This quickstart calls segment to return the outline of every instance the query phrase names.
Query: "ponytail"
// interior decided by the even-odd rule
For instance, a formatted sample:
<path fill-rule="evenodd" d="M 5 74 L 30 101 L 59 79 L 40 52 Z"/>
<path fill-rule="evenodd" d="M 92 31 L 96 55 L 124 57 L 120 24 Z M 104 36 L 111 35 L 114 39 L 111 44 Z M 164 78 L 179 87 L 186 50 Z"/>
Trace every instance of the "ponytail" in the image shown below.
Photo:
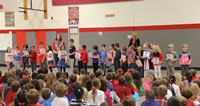
<path fill-rule="evenodd" d="M 94 89 L 92 90 L 92 94 L 93 102 L 95 103 L 96 102 L 95 98 L 97 95 L 97 90 L 101 85 L 101 83 L 99 79 L 97 78 L 96 77 L 93 81 L 93 85 Z"/>
<path fill-rule="evenodd" d="M 95 98 L 97 95 L 97 91 L 95 87 L 92 91 L 92 96 L 94 104 L 96 102 Z"/>

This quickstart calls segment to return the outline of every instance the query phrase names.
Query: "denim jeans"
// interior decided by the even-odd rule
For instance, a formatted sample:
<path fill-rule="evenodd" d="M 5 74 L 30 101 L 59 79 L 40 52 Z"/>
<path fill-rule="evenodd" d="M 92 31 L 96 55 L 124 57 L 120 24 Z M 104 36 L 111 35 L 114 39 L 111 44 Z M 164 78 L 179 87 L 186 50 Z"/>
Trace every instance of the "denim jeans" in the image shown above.
<path fill-rule="evenodd" d="M 181 73 L 184 77 L 185 75 L 185 74 L 189 69 L 189 65 L 181 65 Z"/>
<path fill-rule="evenodd" d="M 36 69 L 36 62 L 35 62 L 31 63 L 31 65 L 32 72 L 33 74 Z"/>
<path fill-rule="evenodd" d="M 29 68 L 29 62 L 28 61 L 24 61 L 23 64 L 23 70 L 26 70 L 24 69 Z"/>
<path fill-rule="evenodd" d="M 78 61 L 78 65 L 79 73 L 82 68 L 83 70 L 83 65 L 82 61 Z M 72 69 L 72 71 L 73 71 L 73 70 Z"/>
<path fill-rule="evenodd" d="M 100 68 L 104 71 L 104 75 L 106 75 L 106 64 L 102 63 L 100 63 Z"/>

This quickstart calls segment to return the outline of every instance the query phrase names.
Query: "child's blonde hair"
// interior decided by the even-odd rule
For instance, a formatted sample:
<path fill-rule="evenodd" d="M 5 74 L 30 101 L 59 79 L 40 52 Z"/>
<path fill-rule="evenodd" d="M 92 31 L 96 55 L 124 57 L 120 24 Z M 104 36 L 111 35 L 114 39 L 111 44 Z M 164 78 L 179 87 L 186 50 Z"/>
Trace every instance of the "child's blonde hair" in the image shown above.
<path fill-rule="evenodd" d="M 200 90 L 198 85 L 196 83 L 192 83 L 190 87 L 191 90 L 193 94 L 191 98 L 193 100 L 197 99 L 197 97 L 199 94 L 199 90 Z"/>
<path fill-rule="evenodd" d="M 47 82 L 47 87 L 51 89 L 53 92 L 53 85 L 56 77 L 54 73 L 49 73 L 47 77 L 48 81 Z"/>
<path fill-rule="evenodd" d="M 182 83 L 182 75 L 180 73 L 176 73 L 174 74 L 175 80 L 175 84 L 179 86 L 180 87 Z"/>
<path fill-rule="evenodd" d="M 66 85 L 65 85 L 62 83 L 58 84 L 55 88 L 55 93 L 57 97 L 64 97 L 67 91 L 67 89 Z"/>
<path fill-rule="evenodd" d="M 142 50 L 143 49 L 142 46 L 138 46 L 137 49 L 141 49 Z"/>
<path fill-rule="evenodd" d="M 134 50 L 134 45 L 133 45 L 128 48 Z"/>
<path fill-rule="evenodd" d="M 138 37 L 137 34 L 138 36 L 137 32 L 132 32 L 132 38 L 138 39 L 136 38 Z"/>
<path fill-rule="evenodd" d="M 155 43 L 152 47 L 152 49 L 159 53 L 161 53 L 162 52 L 159 46 L 160 45 L 155 45 Z"/>
<path fill-rule="evenodd" d="M 190 46 L 187 44 L 183 44 L 182 46 L 184 49 L 184 47 L 188 48 Z"/>
<path fill-rule="evenodd" d="M 185 97 L 181 96 L 177 96 L 177 98 L 180 102 L 181 106 L 186 106 L 187 104 L 187 99 Z"/>

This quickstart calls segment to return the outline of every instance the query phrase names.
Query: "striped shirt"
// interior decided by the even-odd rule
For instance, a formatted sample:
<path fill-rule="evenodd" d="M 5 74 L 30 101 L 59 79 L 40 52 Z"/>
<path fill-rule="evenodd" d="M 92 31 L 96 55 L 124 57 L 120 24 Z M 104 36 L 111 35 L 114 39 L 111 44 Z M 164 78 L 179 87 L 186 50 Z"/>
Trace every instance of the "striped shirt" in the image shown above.
<path fill-rule="evenodd" d="M 70 106 L 90 106 L 86 103 L 88 102 L 86 102 L 82 99 L 83 100 L 72 99 L 70 102 Z"/>
<path fill-rule="evenodd" d="M 157 101 L 160 105 L 161 106 L 168 106 L 168 102 L 167 98 L 163 98 L 159 97 L 156 99 L 154 100 Z"/>

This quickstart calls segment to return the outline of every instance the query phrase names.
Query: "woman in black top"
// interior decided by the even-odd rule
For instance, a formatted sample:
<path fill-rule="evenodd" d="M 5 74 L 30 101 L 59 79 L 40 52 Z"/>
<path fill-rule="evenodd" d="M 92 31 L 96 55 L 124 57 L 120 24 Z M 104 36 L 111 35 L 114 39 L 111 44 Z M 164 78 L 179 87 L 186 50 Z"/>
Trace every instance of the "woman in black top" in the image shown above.
<path fill-rule="evenodd" d="M 137 32 L 133 32 L 132 34 L 132 38 L 130 40 L 128 47 L 132 45 L 134 45 L 135 50 L 139 45 L 140 47 L 140 38 L 139 40 Z"/>

